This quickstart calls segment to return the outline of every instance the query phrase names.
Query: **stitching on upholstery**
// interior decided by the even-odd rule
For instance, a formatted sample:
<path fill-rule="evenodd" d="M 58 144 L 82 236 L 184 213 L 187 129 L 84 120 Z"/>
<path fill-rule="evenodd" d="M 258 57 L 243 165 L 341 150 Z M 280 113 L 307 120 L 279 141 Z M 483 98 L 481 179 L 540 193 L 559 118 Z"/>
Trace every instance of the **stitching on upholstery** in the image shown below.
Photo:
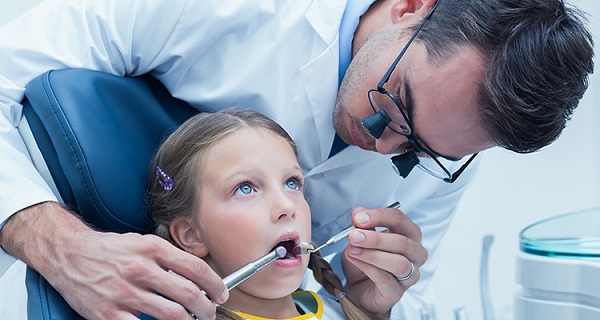
<path fill-rule="evenodd" d="M 81 160 L 74 147 L 74 143 L 72 141 L 70 137 L 65 129 L 65 127 L 60 119 L 56 110 L 60 106 L 54 104 L 54 100 L 51 99 L 52 85 L 50 79 L 50 74 L 54 71 L 51 71 L 46 74 L 47 81 L 42 81 L 42 86 L 47 99 L 52 107 L 52 111 L 57 119 L 65 137 L 66 137 L 72 152 L 77 162 L 78 166 L 78 170 L 81 177 L 85 177 L 82 167 L 81 163 L 85 161 Z M 86 178 L 82 179 L 84 184 L 86 191 L 88 195 L 92 195 L 91 191 Z M 89 197 L 92 199 L 92 203 L 96 209 L 100 209 L 97 204 L 93 197 Z M 58 99 L 56 99 L 57 104 L 58 104 Z M 80 144 L 76 141 L 77 145 Z"/>
<path fill-rule="evenodd" d="M 50 93 L 53 91 L 50 79 L 50 73 L 55 72 L 52 70 L 46 74 L 46 81 L 42 81 L 42 86 L 47 99 L 52 107 L 52 111 L 62 130 L 65 137 L 66 137 L 72 152 L 78 165 L 78 170 L 83 182 L 87 194 L 93 207 L 101 214 L 102 218 L 112 224 L 114 224 L 113 218 L 119 223 L 119 228 L 122 228 L 122 225 L 133 227 L 137 229 L 138 227 L 129 223 L 110 213 L 110 211 L 101 209 L 99 204 L 101 203 L 103 208 L 106 208 L 98 192 L 93 192 L 92 188 L 85 177 L 85 172 L 82 164 L 87 162 L 82 150 L 81 157 L 76 151 L 74 145 L 81 146 L 74 134 L 71 140 L 71 136 L 66 134 L 65 126 L 58 115 L 57 109 L 61 109 L 57 99 L 50 99 L 56 96 Z M 90 184 L 94 185 L 93 181 L 93 177 L 90 172 L 89 178 L 93 182 Z M 104 213 L 107 211 L 108 215 Z M 96 196 L 98 196 L 98 201 Z"/>
<path fill-rule="evenodd" d="M 37 275 L 38 279 L 38 293 L 40 297 L 39 301 L 41 313 L 43 319 L 46 319 L 46 312 L 44 312 L 44 300 L 48 300 L 48 296 L 47 294 L 43 295 L 46 290 L 43 290 L 47 288 L 46 284 L 47 284 L 46 280 L 39 274 Z M 50 313 L 50 309 L 48 306 L 47 310 L 48 312 L 48 316 Z M 46 301 L 46 305 L 50 305 L 49 301 Z"/>

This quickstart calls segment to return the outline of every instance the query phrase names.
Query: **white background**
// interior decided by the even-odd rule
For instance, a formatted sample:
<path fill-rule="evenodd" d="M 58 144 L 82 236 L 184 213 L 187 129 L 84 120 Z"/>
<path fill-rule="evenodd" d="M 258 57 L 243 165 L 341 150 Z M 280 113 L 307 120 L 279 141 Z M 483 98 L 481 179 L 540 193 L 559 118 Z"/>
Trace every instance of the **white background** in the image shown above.
<path fill-rule="evenodd" d="M 495 237 L 490 256 L 490 284 L 496 320 L 512 319 L 513 294 L 518 289 L 514 281 L 515 256 L 518 250 L 518 233 L 525 227 L 540 220 L 556 215 L 600 206 L 600 75 L 596 74 L 591 76 L 590 87 L 568 126 L 561 137 L 552 145 L 534 154 L 520 155 L 495 148 L 482 153 L 483 160 L 478 177 L 461 202 L 458 213 L 444 241 L 441 265 L 433 281 L 438 303 L 438 319 L 454 319 L 454 309 L 464 308 L 470 320 L 483 319 L 479 296 L 479 274 L 480 254 L 483 236 L 490 234 Z M 0 319 L 25 319 L 25 294 L 22 284 L 23 264 L 16 264 L 0 281 Z M 0 25 L 6 23 L 41 0 L 0 0 Z M 568 0 L 590 14 L 590 26 L 596 42 L 600 44 L 600 25 L 595 21 L 600 21 L 600 4 L 593 0 Z"/>
<path fill-rule="evenodd" d="M 515 282 L 515 256 L 519 249 L 518 234 L 526 226 L 543 219 L 565 213 L 600 207 L 600 59 L 600 3 L 596 0 L 571 0 L 566 1 L 581 8 L 589 14 L 590 27 L 596 43 L 595 73 L 590 77 L 590 86 L 562 136 L 553 144 L 539 152 L 527 155 L 519 155 L 498 148 L 486 151 L 479 175 L 460 203 L 459 210 L 443 243 L 441 265 L 433 281 L 438 303 L 438 315 L 440 319 L 454 319 L 453 309 L 464 306 L 470 320 L 483 319 L 479 296 L 479 269 L 483 236 L 493 234 L 495 238 L 490 255 L 490 283 L 493 306 L 497 320 L 512 319 L 513 294 L 517 289 Z"/>

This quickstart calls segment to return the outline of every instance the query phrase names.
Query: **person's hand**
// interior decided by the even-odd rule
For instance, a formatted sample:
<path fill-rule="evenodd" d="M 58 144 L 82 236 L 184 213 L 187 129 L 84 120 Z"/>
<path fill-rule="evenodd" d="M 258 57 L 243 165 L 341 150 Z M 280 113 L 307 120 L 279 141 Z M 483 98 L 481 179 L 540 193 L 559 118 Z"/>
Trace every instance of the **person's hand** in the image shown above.
<path fill-rule="evenodd" d="M 215 306 L 200 290 L 204 290 L 219 303 L 223 303 L 227 297 L 222 297 L 223 293 L 227 292 L 221 279 L 204 261 L 181 250 L 164 240 L 154 235 L 103 233 L 91 234 L 83 244 L 83 254 L 72 254 L 72 261 L 67 261 L 62 266 L 69 266 L 66 270 L 68 278 L 63 275 L 61 281 L 53 284 L 76 310 L 81 310 L 86 318 L 99 319 L 134 319 L 133 315 L 139 316 L 141 312 L 159 319 L 193 319 L 190 312 L 200 319 L 214 318 Z M 193 279 L 196 283 L 186 279 Z"/>
<path fill-rule="evenodd" d="M 422 235 L 419 227 L 415 224 L 399 210 L 394 208 L 368 209 L 360 207 L 353 210 L 353 222 L 357 229 L 351 232 L 348 238 L 349 244 L 344 253 L 342 263 L 347 282 L 346 287 L 346 294 L 370 312 L 381 314 L 388 312 L 394 304 L 398 302 L 408 288 L 416 283 L 420 279 L 419 267 L 423 265 L 427 258 L 427 252 L 421 243 Z M 389 228 L 387 232 L 378 232 L 373 229 L 377 226 Z"/>
<path fill-rule="evenodd" d="M 224 303 L 228 297 L 228 292 L 221 278 L 201 259 L 183 251 L 157 236 L 151 235 L 104 233 L 91 230 L 78 219 L 54 203 L 46 203 L 31 207 L 18 213 L 9 219 L 2 230 L 1 238 L 3 247 L 41 273 L 64 298 L 72 308 L 87 319 L 135 319 L 142 313 L 158 319 L 193 319 L 190 312 L 200 319 L 210 319 L 215 317 L 216 306 L 207 296 L 216 303 Z"/>

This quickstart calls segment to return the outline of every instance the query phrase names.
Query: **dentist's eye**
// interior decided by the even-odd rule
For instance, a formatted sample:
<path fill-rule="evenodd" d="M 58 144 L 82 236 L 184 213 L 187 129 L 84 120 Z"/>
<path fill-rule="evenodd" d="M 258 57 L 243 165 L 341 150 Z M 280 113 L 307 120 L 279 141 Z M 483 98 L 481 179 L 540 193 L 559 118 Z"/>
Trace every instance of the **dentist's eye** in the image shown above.
<path fill-rule="evenodd" d="M 245 194 L 243 195 L 251 194 L 254 190 L 252 186 L 248 183 L 243 183 L 236 188 L 235 193 L 236 194 Z"/>

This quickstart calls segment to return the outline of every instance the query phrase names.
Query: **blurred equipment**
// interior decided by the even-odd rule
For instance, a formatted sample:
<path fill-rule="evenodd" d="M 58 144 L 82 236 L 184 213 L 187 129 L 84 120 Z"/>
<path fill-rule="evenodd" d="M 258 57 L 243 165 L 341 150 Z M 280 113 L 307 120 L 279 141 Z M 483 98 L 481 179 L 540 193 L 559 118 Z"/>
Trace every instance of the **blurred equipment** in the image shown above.
<path fill-rule="evenodd" d="M 588 210 L 562 215 L 538 222 L 524 229 L 520 235 L 520 251 L 517 257 L 516 282 L 522 287 L 515 295 L 514 320 L 560 319 L 569 320 L 600 319 L 600 207 Z"/>
<path fill-rule="evenodd" d="M 494 235 L 486 235 L 483 239 L 482 253 L 481 257 L 480 274 L 480 291 L 483 314 L 483 320 L 494 320 L 494 314 L 491 296 L 491 292 L 489 284 L 489 263 L 490 249 L 494 239 Z"/>

